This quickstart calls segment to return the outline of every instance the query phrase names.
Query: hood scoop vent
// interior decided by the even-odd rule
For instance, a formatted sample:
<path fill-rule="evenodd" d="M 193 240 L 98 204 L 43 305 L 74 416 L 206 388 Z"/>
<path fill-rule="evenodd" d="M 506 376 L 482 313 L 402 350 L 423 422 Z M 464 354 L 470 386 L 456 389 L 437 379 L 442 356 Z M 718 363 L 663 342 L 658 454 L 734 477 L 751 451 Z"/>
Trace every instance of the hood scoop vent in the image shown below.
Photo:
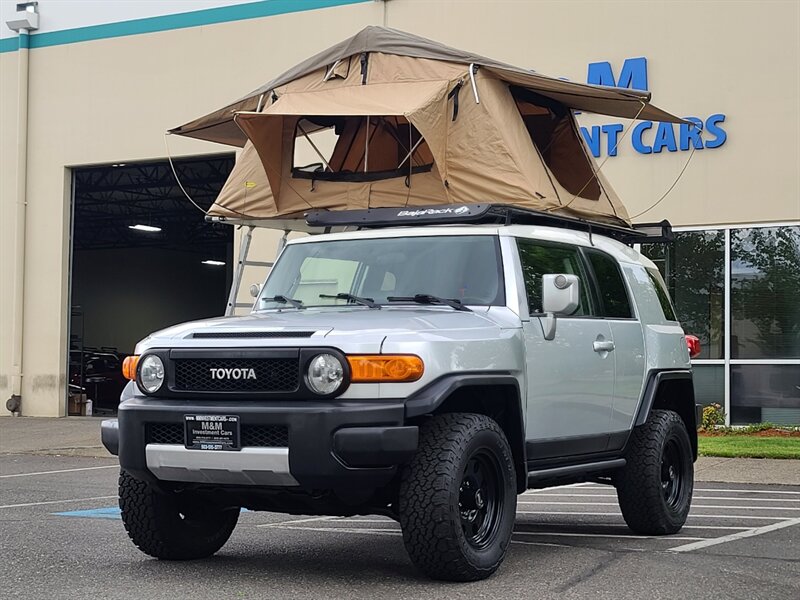
<path fill-rule="evenodd" d="M 278 331 L 234 331 L 212 332 L 194 332 L 191 337 L 195 339 L 221 339 L 266 338 L 309 338 L 314 335 L 315 331 L 283 330 Z"/>

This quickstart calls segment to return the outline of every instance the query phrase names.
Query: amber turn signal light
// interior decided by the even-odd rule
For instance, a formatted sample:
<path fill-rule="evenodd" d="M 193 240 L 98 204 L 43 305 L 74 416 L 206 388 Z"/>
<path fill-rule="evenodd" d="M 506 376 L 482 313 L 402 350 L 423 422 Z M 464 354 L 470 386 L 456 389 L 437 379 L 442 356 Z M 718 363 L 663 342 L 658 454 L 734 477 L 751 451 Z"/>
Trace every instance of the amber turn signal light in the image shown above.
<path fill-rule="evenodd" d="M 136 376 L 137 366 L 139 361 L 140 355 L 130 355 L 125 358 L 122 364 L 122 373 L 125 378 L 129 380 L 135 380 Z"/>
<path fill-rule="evenodd" d="M 420 379 L 424 371 L 424 365 L 422 359 L 414 355 L 348 355 L 347 359 L 350 367 L 352 383 L 409 382 Z"/>

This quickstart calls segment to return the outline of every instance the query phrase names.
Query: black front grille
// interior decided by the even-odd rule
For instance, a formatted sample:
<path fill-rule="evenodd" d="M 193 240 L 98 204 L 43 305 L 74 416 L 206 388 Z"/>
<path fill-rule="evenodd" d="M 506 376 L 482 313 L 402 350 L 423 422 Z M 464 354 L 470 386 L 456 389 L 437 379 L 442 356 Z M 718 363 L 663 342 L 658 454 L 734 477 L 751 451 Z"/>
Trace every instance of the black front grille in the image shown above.
<path fill-rule="evenodd" d="M 283 425 L 262 425 L 242 424 L 241 429 L 241 447 L 288 447 L 288 427 Z M 146 443 L 161 444 L 173 444 L 184 445 L 184 425 L 180 423 L 146 423 Z"/>
<path fill-rule="evenodd" d="M 146 443 L 163 444 L 184 444 L 184 428 L 182 423 L 146 423 Z"/>
<path fill-rule="evenodd" d="M 241 443 L 243 447 L 288 447 L 288 429 L 286 426 L 272 425 L 242 425 L 241 430 Z"/>
<path fill-rule="evenodd" d="M 208 359 L 174 359 L 175 372 L 174 389 L 178 391 L 260 392 L 295 392 L 299 384 L 299 366 L 297 358 L 264 358 Z"/>

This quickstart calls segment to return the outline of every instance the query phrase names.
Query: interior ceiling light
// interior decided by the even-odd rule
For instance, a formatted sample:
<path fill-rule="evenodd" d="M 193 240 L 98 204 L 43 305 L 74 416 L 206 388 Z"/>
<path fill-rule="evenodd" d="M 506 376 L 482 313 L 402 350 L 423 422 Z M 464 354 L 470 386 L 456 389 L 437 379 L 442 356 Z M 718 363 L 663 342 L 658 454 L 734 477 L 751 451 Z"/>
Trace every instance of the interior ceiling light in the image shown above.
<path fill-rule="evenodd" d="M 202 264 L 210 265 L 215 266 L 224 266 L 225 262 L 217 260 L 209 259 L 202 261 Z"/>
<path fill-rule="evenodd" d="M 159 227 L 142 224 L 132 225 L 128 226 L 130 229 L 147 232 L 159 232 L 163 230 Z"/>

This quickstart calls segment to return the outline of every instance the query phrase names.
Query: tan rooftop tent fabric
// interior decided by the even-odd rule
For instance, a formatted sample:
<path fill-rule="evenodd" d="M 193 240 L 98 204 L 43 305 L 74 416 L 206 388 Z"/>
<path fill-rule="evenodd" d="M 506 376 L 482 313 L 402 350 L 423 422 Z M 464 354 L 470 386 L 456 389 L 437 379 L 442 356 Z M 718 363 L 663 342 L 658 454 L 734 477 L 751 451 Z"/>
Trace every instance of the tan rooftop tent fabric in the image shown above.
<path fill-rule="evenodd" d="M 487 202 L 504 203 L 617 224 L 628 224 L 628 214 L 586 151 L 571 110 L 576 109 L 626 117 L 682 121 L 650 105 L 648 93 L 565 82 L 453 49 L 417 36 L 379 27 L 368 27 L 357 35 L 304 62 L 236 103 L 173 130 L 172 133 L 240 146 L 244 149 L 209 215 L 241 220 L 299 216 L 311 208 L 337 209 Z M 295 145 L 309 140 L 320 160 L 312 165 L 295 165 Z M 324 130 L 334 148 L 327 156 L 311 139 Z"/>

